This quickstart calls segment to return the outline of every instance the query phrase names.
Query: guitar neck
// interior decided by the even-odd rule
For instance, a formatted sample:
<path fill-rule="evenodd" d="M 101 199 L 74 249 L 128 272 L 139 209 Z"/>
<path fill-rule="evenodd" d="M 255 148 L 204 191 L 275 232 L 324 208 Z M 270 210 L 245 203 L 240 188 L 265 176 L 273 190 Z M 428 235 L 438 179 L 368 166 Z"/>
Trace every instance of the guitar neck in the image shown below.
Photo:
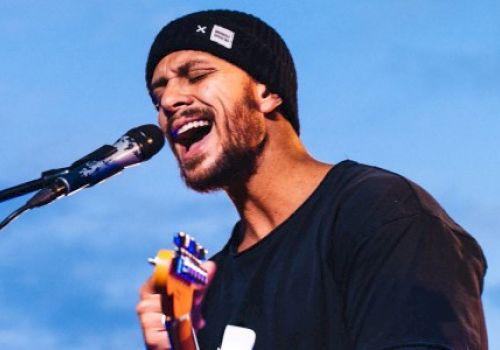
<path fill-rule="evenodd" d="M 199 350 L 199 346 L 197 340 L 196 335 L 194 331 L 190 317 L 188 316 L 175 320 L 171 321 L 166 321 L 165 326 L 168 333 L 170 342 L 173 349 L 178 350 Z"/>
<path fill-rule="evenodd" d="M 156 288 L 163 293 L 166 298 L 163 306 L 167 319 L 165 323 L 165 327 L 169 336 L 171 347 L 176 350 L 199 350 L 198 344 L 190 316 L 191 312 L 194 291 L 197 286 L 206 284 L 208 280 L 208 273 L 201 267 L 201 262 L 206 259 L 207 252 L 201 245 L 197 244 L 193 238 L 186 234 L 181 232 L 174 237 L 175 251 L 164 250 L 160 250 L 155 258 L 149 260 L 155 267 L 153 278 Z"/>

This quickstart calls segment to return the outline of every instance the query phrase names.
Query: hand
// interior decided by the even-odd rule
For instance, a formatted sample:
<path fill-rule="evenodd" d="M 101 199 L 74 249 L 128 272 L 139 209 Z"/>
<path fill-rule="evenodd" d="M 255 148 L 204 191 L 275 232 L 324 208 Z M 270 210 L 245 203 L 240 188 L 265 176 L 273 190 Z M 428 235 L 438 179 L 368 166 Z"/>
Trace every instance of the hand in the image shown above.
<path fill-rule="evenodd" d="M 162 309 L 162 295 L 157 293 L 152 278 L 149 278 L 143 285 L 140 290 L 140 300 L 136 307 L 136 311 L 138 315 L 142 331 L 145 344 L 148 350 L 167 350 L 171 348 L 167 333 L 163 322 L 164 316 Z"/>
<path fill-rule="evenodd" d="M 191 315 L 194 330 L 201 330 L 205 325 L 205 320 L 203 319 L 201 311 L 203 299 L 208 288 L 211 283 L 216 272 L 216 264 L 212 261 L 207 261 L 202 264 L 202 267 L 207 271 L 208 275 L 208 281 L 205 286 L 201 286 L 194 292 L 193 299 L 193 305 Z"/>
<path fill-rule="evenodd" d="M 145 344 L 148 350 L 169 350 L 171 347 L 165 327 L 163 322 L 165 317 L 162 308 L 162 300 L 163 296 L 157 292 L 152 279 L 151 278 L 143 284 L 140 290 L 140 300 L 136 308 L 142 331 Z M 199 287 L 195 292 L 193 298 L 193 304 L 191 316 L 194 328 L 197 330 L 202 328 L 205 324 L 201 314 L 201 307 L 206 290 L 213 279 L 216 271 L 216 264 L 210 260 L 202 264 L 203 268 L 208 271 L 208 282 L 206 286 Z"/>

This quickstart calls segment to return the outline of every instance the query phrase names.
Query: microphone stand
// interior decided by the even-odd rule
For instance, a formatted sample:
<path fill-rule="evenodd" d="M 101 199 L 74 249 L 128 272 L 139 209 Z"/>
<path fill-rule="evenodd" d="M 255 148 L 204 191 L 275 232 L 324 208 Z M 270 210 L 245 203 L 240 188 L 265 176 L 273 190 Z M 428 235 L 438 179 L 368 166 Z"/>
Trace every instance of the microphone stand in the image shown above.
<path fill-rule="evenodd" d="M 72 169 L 77 167 L 89 161 L 102 159 L 116 152 L 116 148 L 110 145 L 103 145 L 101 147 L 71 164 L 69 167 L 53 169 L 42 172 L 41 176 L 39 179 L 26 182 L 16 186 L 0 191 L 0 203 L 4 201 L 38 190 L 51 185 L 54 180 L 61 175 L 68 173 Z"/>
<path fill-rule="evenodd" d="M 54 169 L 42 172 L 41 177 L 38 179 L 26 182 L 0 191 L 0 203 L 7 200 L 44 188 L 50 185 L 52 181 L 61 175 L 67 173 L 71 167 Z"/>
<path fill-rule="evenodd" d="M 35 207 L 49 203 L 62 194 L 61 189 L 56 192 L 49 187 L 57 177 L 68 172 L 70 168 L 61 168 L 57 169 L 53 169 L 43 172 L 41 178 L 23 183 L 19 185 L 0 191 L 0 202 L 5 201 L 37 190 L 41 190 L 37 194 L 26 203 L 6 217 L 0 224 L 0 230 L 1 230 L 16 218 L 25 212 Z"/>
<path fill-rule="evenodd" d="M 65 193 L 64 189 L 60 186 L 51 187 L 57 178 L 75 168 L 89 161 L 102 159 L 116 152 L 116 148 L 110 145 L 104 145 L 94 151 L 73 163 L 69 167 L 53 169 L 42 172 L 41 177 L 38 179 L 26 182 L 0 191 L 0 203 L 7 200 L 35 191 L 39 190 L 28 202 L 13 212 L 0 223 L 0 231 L 13 220 L 26 211 L 49 203 Z"/>

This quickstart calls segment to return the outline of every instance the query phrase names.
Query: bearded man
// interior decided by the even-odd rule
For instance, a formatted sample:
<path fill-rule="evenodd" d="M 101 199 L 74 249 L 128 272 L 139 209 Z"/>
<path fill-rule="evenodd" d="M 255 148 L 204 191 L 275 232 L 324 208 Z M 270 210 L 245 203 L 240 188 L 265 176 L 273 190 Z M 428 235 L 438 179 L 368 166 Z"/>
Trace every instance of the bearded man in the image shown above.
<path fill-rule="evenodd" d="M 212 10 L 187 15 L 169 23 L 158 34 L 150 50 L 146 70 L 147 87 L 158 112 L 158 121 L 178 161 L 182 176 L 189 187 L 201 192 L 224 190 L 241 216 L 225 247 L 205 265 L 210 277 L 210 285 L 194 307 L 204 318 L 195 320 L 200 349 L 214 350 L 221 346 L 224 332 L 230 327 L 250 330 L 255 337 L 254 349 L 487 349 L 487 342 L 481 299 L 486 262 L 476 241 L 449 217 L 431 196 L 416 184 L 392 172 L 346 160 L 333 165 L 321 162 L 312 157 L 301 142 L 297 104 L 297 82 L 294 64 L 286 44 L 273 28 L 252 15 L 228 10 Z M 149 281 L 143 287 L 137 309 L 148 349 L 168 349 L 169 345 L 162 317 L 161 299 Z"/>

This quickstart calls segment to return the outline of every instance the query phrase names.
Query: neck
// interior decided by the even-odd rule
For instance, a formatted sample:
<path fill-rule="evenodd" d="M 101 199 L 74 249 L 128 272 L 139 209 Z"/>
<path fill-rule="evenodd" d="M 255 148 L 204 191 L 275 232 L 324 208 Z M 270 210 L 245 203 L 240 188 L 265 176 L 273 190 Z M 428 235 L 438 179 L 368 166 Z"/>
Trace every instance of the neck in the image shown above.
<path fill-rule="evenodd" d="M 318 161 L 308 154 L 293 130 L 289 130 L 285 133 L 271 133 L 263 151 L 259 158 L 256 172 L 243 184 L 226 188 L 227 193 L 237 209 L 241 218 L 243 233 L 243 238 L 237 250 L 242 251 L 248 248 L 266 236 L 275 228 L 287 219 L 293 212 L 299 208 L 314 191 L 332 166 Z"/>

